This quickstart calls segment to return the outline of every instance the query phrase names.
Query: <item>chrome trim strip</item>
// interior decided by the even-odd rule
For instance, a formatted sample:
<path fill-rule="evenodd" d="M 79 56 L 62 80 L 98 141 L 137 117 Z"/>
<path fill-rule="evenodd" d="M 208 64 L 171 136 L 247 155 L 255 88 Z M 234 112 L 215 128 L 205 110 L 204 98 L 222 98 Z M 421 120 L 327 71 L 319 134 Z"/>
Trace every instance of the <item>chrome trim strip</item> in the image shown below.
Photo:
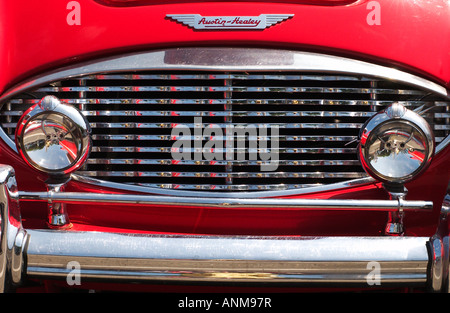
<path fill-rule="evenodd" d="M 304 80 L 327 81 L 368 81 L 368 79 L 363 77 L 359 78 L 348 76 L 324 75 L 303 75 L 281 74 L 252 74 L 246 75 L 230 73 L 231 74 L 225 74 L 151 74 L 114 74 L 92 75 L 86 76 L 84 80 L 133 80 L 137 79 L 156 80 L 167 80 L 171 81 L 182 80 L 222 80 L 226 79 L 241 80 L 278 80 L 289 81 Z"/>
<path fill-rule="evenodd" d="M 386 79 L 403 82 L 438 94 L 448 99 L 448 94 L 445 87 L 420 77 L 396 69 L 347 58 L 310 52 L 247 48 L 205 48 L 186 48 L 134 53 L 91 61 L 69 66 L 41 75 L 34 77 L 11 88 L 0 97 L 0 105 L 10 98 L 19 93 L 58 80 L 96 74 L 118 72 L 146 70 L 174 70 L 267 71 L 286 71 L 325 72 L 331 75 L 348 74 L 367 75 L 382 79 Z M 14 142 L 4 131 L 0 129 L 0 136 L 13 150 L 17 152 Z M 119 189 L 126 190 L 131 187 L 125 185 L 85 179 L 91 183 L 97 182 L 102 185 L 109 185 Z M 447 146 L 450 140 L 448 136 L 436 149 L 437 153 Z M 305 190 L 292 190 L 296 193 L 314 192 L 314 188 Z M 320 190 L 327 190 L 335 188 L 335 185 L 322 186 Z M 153 192 L 147 188 L 139 188 L 144 192 Z M 155 192 L 167 194 L 166 190 Z M 80 180 L 80 175 L 73 175 Z M 279 191 L 274 193 L 280 195 Z M 378 103 L 383 101 L 374 101 Z"/>
<path fill-rule="evenodd" d="M 30 240 L 27 251 L 27 267 L 26 272 L 29 277 L 46 278 L 66 277 L 72 268 L 66 266 L 72 261 L 79 262 L 81 279 L 133 281 L 143 281 L 162 280 L 167 281 L 246 282 L 323 283 L 351 283 L 364 284 L 368 287 L 369 275 L 372 270 L 368 265 L 372 260 L 380 264 L 380 286 L 391 283 L 411 284 L 416 283 L 424 285 L 427 281 L 428 252 L 425 245 L 429 238 L 382 237 L 245 237 L 145 235 L 92 232 L 68 232 L 45 230 L 30 230 Z"/>
<path fill-rule="evenodd" d="M 284 124 L 270 123 L 261 124 L 257 123 L 253 124 L 245 123 L 233 123 L 232 125 L 236 127 L 242 127 L 244 128 L 248 126 L 263 127 L 265 126 L 269 128 L 273 127 L 277 127 L 281 129 L 303 128 L 312 129 L 319 129 L 360 128 L 364 123 L 288 123 Z M 117 123 L 99 122 L 91 122 L 90 124 L 91 128 L 135 128 L 139 129 L 146 128 L 165 128 L 169 129 L 173 128 L 173 123 L 147 123 L 121 122 Z M 194 128 L 196 124 L 194 123 L 184 123 L 182 124 L 189 128 Z M 230 124 L 222 123 L 215 123 L 218 127 L 225 128 Z"/>
<path fill-rule="evenodd" d="M 358 166 L 361 164 L 356 160 L 329 160 L 321 159 L 307 160 L 297 159 L 295 160 L 278 160 L 277 163 L 280 166 L 353 166 Z M 86 162 L 89 164 L 138 164 L 145 165 L 156 164 L 171 165 L 175 161 L 172 159 L 141 159 L 131 158 L 121 159 L 117 158 L 111 159 L 91 158 Z M 202 160 L 177 160 L 176 165 L 226 165 L 230 163 L 235 166 L 261 165 L 267 161 L 239 160 L 220 160 L 216 161 Z"/>
<path fill-rule="evenodd" d="M 326 135 L 320 136 L 310 135 L 312 136 L 289 135 L 282 135 L 273 137 L 271 136 L 256 136 L 250 135 L 248 136 L 234 135 L 233 138 L 240 139 L 257 140 L 258 138 L 261 140 L 270 140 L 271 138 L 275 138 L 280 141 L 292 141 L 315 142 L 322 142 L 326 141 L 333 142 L 349 142 L 359 138 L 356 136 L 332 136 Z M 164 141 L 175 140 L 173 136 L 169 135 L 150 135 L 128 134 L 95 134 L 91 136 L 92 140 L 111 140 L 118 141 L 141 140 Z M 182 137 L 187 140 L 193 140 L 197 139 L 206 140 L 225 140 L 227 136 L 209 136 L 205 135 L 199 136 L 186 136 Z M 229 160 L 225 162 L 241 163 L 241 160 Z M 143 159 L 141 160 L 153 161 L 157 161 L 154 159 Z M 434 137 L 442 140 L 445 138 L 439 137 Z M 198 160 L 198 162 L 207 162 L 204 160 Z M 316 162 L 321 160 L 307 160 Z M 121 159 L 113 159 L 117 161 Z M 187 160 L 179 160 L 183 162 Z M 247 162 L 252 163 L 252 160 Z M 221 162 L 219 159 L 217 163 Z M 332 160 L 326 160 L 330 162 Z M 358 163 L 355 165 L 359 165 L 359 161 Z"/>
<path fill-rule="evenodd" d="M 125 98 L 109 99 L 105 98 L 99 99 L 83 99 L 61 98 L 61 100 L 69 104 L 151 104 L 169 104 L 198 105 L 222 105 L 228 102 L 234 106 L 241 105 L 324 105 L 329 106 L 338 105 L 358 105 L 381 106 L 386 106 L 392 103 L 392 101 L 380 100 L 346 100 L 308 99 L 251 99 L 247 98 L 241 99 L 147 99 L 137 99 L 135 98 L 131 99 Z M 11 99 L 11 104 L 30 104 L 30 105 L 38 103 L 40 99 Z M 427 101 L 399 101 L 397 102 L 407 107 L 419 107 L 424 105 Z M 446 106 L 448 103 L 435 101 L 435 106 Z"/>
<path fill-rule="evenodd" d="M 105 176 L 112 177 L 116 176 L 121 177 L 191 177 L 214 178 L 362 178 L 368 176 L 362 172 L 233 172 L 229 173 L 223 172 L 200 172 L 193 171 L 189 172 L 177 171 L 161 171 L 157 172 L 145 171 L 99 171 L 91 170 L 89 171 L 78 171 L 77 174 L 89 176 Z"/>
<path fill-rule="evenodd" d="M 260 148 L 222 148 L 210 149 L 208 150 L 205 148 L 198 149 L 194 148 L 185 148 L 179 151 L 186 152 L 190 153 L 198 151 L 205 152 L 209 151 L 219 153 L 226 153 L 227 151 L 238 152 L 245 152 L 256 153 L 263 150 L 268 152 L 289 153 L 299 153 L 304 154 L 308 153 L 315 154 L 340 153 L 356 153 L 357 149 L 355 148 Z M 170 153 L 173 149 L 170 147 L 137 147 L 133 146 L 129 147 L 118 147 L 98 146 L 92 148 L 92 152 L 142 152 L 165 153 Z"/>
<path fill-rule="evenodd" d="M 326 93 L 341 93 L 364 94 L 386 94 L 419 95 L 425 96 L 427 94 L 421 91 L 415 90 L 387 89 L 353 88 L 312 87 L 252 87 L 230 86 L 132 86 L 103 86 L 101 87 L 44 87 L 36 89 L 37 92 L 170 92 L 234 92 L 256 92 L 261 93 L 268 92 L 272 93 L 276 92 L 287 93 Z"/>
<path fill-rule="evenodd" d="M 47 201 L 66 203 L 75 203 L 94 202 L 99 205 L 111 203 L 151 205 L 166 205 L 200 207 L 229 208 L 239 207 L 240 208 L 271 208 L 276 209 L 339 210 L 355 210 L 355 209 L 367 211 L 375 210 L 390 211 L 398 211 L 399 209 L 411 211 L 430 211 L 433 207 L 433 201 L 421 201 L 417 200 L 411 201 L 401 199 L 395 200 L 355 200 L 333 199 L 300 199 L 258 198 L 254 199 L 238 198 L 231 198 L 227 197 L 219 198 L 177 197 L 145 195 L 84 193 L 70 192 L 51 193 L 43 192 L 37 192 L 19 191 L 19 196 L 20 200 L 33 201 Z"/>
<path fill-rule="evenodd" d="M 285 123 L 281 124 L 275 123 L 267 123 L 263 124 L 257 123 L 252 124 L 248 123 L 233 123 L 232 125 L 236 127 L 245 127 L 249 126 L 262 127 L 267 124 L 269 127 L 277 127 L 281 129 L 295 129 L 299 128 L 318 129 L 326 129 L 359 128 L 364 124 L 360 123 L 319 123 Z M 93 128 L 118 128 L 145 129 L 143 128 L 169 129 L 173 127 L 173 123 L 145 123 L 123 122 L 119 123 L 99 122 L 91 122 L 90 125 Z M 5 128 L 13 128 L 18 124 L 14 123 L 1 123 L 1 126 Z M 435 129 L 447 129 L 446 125 L 435 125 Z M 196 125 L 192 123 L 183 123 L 181 124 L 187 127 L 193 127 Z M 224 127 L 228 124 L 222 123 L 214 123 L 219 127 Z M 108 116 L 124 116 L 122 115 L 118 115 L 112 114 Z M 233 115 L 226 115 L 229 117 L 233 117 Z"/>
<path fill-rule="evenodd" d="M 312 111 L 306 112 L 280 111 L 142 111 L 138 110 L 128 111 L 115 110 L 115 111 L 110 110 L 106 111 L 96 110 L 94 111 L 82 111 L 83 115 L 88 116 L 141 116 L 154 117 L 171 116 L 173 115 L 183 117 L 187 116 L 192 117 L 245 117 L 268 117 L 272 116 L 281 117 L 354 117 L 370 117 L 374 115 L 374 112 L 360 112 L 354 111 L 350 112 L 328 111 L 320 111 L 316 112 Z M 12 114 L 7 115 L 19 115 L 20 111 L 8 111 Z M 446 117 L 444 116 L 435 116 L 438 117 Z"/>
<path fill-rule="evenodd" d="M 303 184 L 282 184 L 284 183 L 276 184 L 262 184 L 258 185 L 254 184 L 232 184 L 234 185 L 224 184 L 219 185 L 217 184 L 183 184 L 165 183 L 161 184 L 155 183 L 145 183 L 127 182 L 126 184 L 136 185 L 138 186 L 156 188 L 161 189 L 192 190 L 196 191 L 200 190 L 217 191 L 227 191 L 227 194 L 232 191 L 236 191 L 242 192 L 246 191 L 283 190 L 297 188 L 306 188 L 318 186 L 324 185 L 319 183 Z"/>
<path fill-rule="evenodd" d="M 71 178 L 75 181 L 98 186 L 104 188 L 114 189 L 122 191 L 137 192 L 151 194 L 160 194 L 170 196 L 200 197 L 209 198 L 219 198 L 224 196 L 221 192 L 215 192 L 190 191 L 171 189 L 164 189 L 145 186 L 131 185 L 105 181 L 91 177 L 87 177 L 75 174 L 71 174 Z M 366 184 L 373 184 L 377 182 L 371 177 L 364 177 L 366 178 L 357 179 L 326 185 L 298 189 L 282 190 L 250 192 L 227 192 L 226 196 L 229 198 L 250 198 L 271 197 L 295 195 L 299 195 L 309 193 L 315 193 L 319 192 L 349 188 Z"/>
<path fill-rule="evenodd" d="M 354 111 L 350 112 L 328 111 L 313 111 L 305 112 L 283 111 L 151 111 L 129 110 L 125 111 L 121 110 L 90 110 L 88 111 L 82 111 L 84 116 L 135 116 L 158 117 L 172 116 L 189 117 L 250 117 L 268 117 L 272 116 L 281 117 L 370 117 L 374 115 L 374 112 L 360 112 Z M 24 111 L 15 111 L 11 110 L 6 112 L 2 115 L 9 116 L 21 116 Z M 446 116 L 439 116 L 435 114 L 437 118 Z"/>
<path fill-rule="evenodd" d="M 296 135 L 286 135 L 272 136 L 268 135 L 256 136 L 250 134 L 249 136 L 244 136 L 237 134 L 233 134 L 233 138 L 240 139 L 256 140 L 260 137 L 260 140 L 270 140 L 271 138 L 275 138 L 280 141 L 309 141 L 313 142 L 332 141 L 330 142 L 341 141 L 348 142 L 358 138 L 356 136 L 335 136 L 325 135 L 321 136 L 315 135 L 304 136 Z M 114 140 L 118 141 L 139 140 L 145 140 L 162 141 L 175 140 L 174 136 L 168 135 L 150 135 L 128 134 L 94 134 L 90 137 L 94 140 Z M 221 135 L 215 136 L 202 135 L 200 136 L 183 136 L 187 140 L 192 140 L 196 139 L 207 140 L 226 140 L 226 136 Z M 237 160 L 229 160 L 232 161 L 239 161 Z"/>

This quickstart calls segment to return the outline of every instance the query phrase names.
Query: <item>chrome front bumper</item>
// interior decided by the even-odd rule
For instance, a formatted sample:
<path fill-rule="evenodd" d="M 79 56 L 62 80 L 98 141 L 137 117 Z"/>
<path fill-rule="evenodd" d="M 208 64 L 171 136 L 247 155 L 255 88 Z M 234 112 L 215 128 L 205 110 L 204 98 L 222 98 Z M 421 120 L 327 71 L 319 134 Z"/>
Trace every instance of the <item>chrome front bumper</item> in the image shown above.
<path fill-rule="evenodd" d="M 162 280 L 175 281 L 252 282 L 309 283 L 353 283 L 366 284 L 378 281 L 382 284 L 393 283 L 409 283 L 425 284 L 427 280 L 428 255 L 425 238 L 339 238 L 306 238 L 222 237 L 154 236 L 98 233 L 88 232 L 84 233 L 43 231 L 30 231 L 27 253 L 27 275 L 35 277 L 66 277 L 72 269 L 66 265 L 74 261 L 80 264 L 81 278 L 136 281 Z M 379 275 L 370 277 L 370 273 Z"/>
<path fill-rule="evenodd" d="M 0 254 L 0 291 L 7 291 L 30 278 L 53 279 L 66 279 L 76 274 L 80 280 L 118 282 L 153 282 L 158 281 L 179 282 L 234 283 L 276 283 L 306 285 L 317 285 L 350 284 L 354 286 L 424 286 L 434 291 L 448 291 L 448 256 L 449 247 L 447 221 L 450 197 L 445 198 L 438 229 L 433 237 L 294 237 L 188 236 L 135 234 L 22 229 L 18 199 L 73 202 L 86 201 L 153 203 L 158 200 L 150 196 L 126 196 L 119 200 L 117 195 L 97 196 L 92 200 L 89 195 L 69 193 L 50 194 L 46 193 L 18 193 L 13 170 L 10 166 L 0 166 L 1 249 Z M 431 209 L 431 202 L 419 201 L 390 200 L 386 201 L 373 201 L 366 209 L 378 210 L 419 209 Z M 331 209 L 353 209 L 367 205 L 366 201 L 350 200 L 334 201 L 316 200 L 314 208 Z M 232 203 L 218 201 L 215 205 L 259 206 L 264 199 L 243 201 L 234 199 Z M 286 201 L 278 204 L 295 208 L 306 208 L 314 203 Z M 179 197 L 171 197 L 180 206 Z"/>

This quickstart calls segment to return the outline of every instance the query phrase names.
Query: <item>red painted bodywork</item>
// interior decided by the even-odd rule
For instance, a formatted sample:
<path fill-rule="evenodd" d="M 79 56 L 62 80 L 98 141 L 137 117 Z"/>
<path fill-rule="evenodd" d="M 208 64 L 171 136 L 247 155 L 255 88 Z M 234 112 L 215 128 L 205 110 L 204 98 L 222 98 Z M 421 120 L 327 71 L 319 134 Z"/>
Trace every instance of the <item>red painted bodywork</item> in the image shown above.
<path fill-rule="evenodd" d="M 231 2 L 207 1 L 141 1 L 133 2 L 80 0 L 81 25 L 67 25 L 66 18 L 70 10 L 66 7 L 69 1 L 42 0 L 23 3 L 18 1 L 0 1 L 0 94 L 32 76 L 46 73 L 65 65 L 128 52 L 180 47 L 219 46 L 228 47 L 232 46 L 285 49 L 320 52 L 354 58 L 400 69 L 428 79 L 448 87 L 450 83 L 450 5 L 449 1 L 380 0 L 381 25 L 369 25 L 366 18 L 371 11 L 367 1 L 235 1 Z M 387 218 L 387 212 L 325 211 L 303 211 L 280 209 L 230 209 L 185 207 L 86 205 L 68 205 L 68 211 L 75 230 L 123 231 L 130 232 L 272 235 L 381 235 Z M 407 213 L 405 219 L 407 235 L 431 236 L 435 233 L 440 208 L 450 177 L 450 146 L 436 156 L 428 170 L 418 179 L 408 184 L 408 200 L 432 200 L 435 205 L 432 213 Z M 252 16 L 267 13 L 295 14 L 294 18 L 261 31 L 197 31 L 165 18 L 166 14 L 187 14 Z M 0 141 L 0 161 L 14 167 L 20 190 L 44 190 L 45 176 L 28 168 L 16 153 Z M 388 199 L 388 195 L 379 183 L 316 194 L 300 195 L 307 198 L 360 199 Z M 21 202 L 24 228 L 45 227 L 47 209 L 45 204 Z M 66 191 L 114 192 L 71 181 Z"/>
<path fill-rule="evenodd" d="M 267 1 L 255 2 L 199 2 L 159 4 L 143 6 L 121 7 L 106 6 L 92 0 L 79 1 L 81 9 L 81 25 L 67 25 L 66 18 L 70 11 L 66 8 L 68 1 L 43 0 L 22 5 L 8 0 L 0 3 L 1 24 L 1 63 L 0 92 L 33 75 L 84 60 L 126 52 L 186 46 L 235 46 L 268 47 L 318 51 L 348 56 L 405 69 L 445 84 L 450 82 L 450 54 L 448 35 L 450 31 L 448 2 L 444 1 L 379 1 L 381 8 L 381 25 L 368 26 L 367 15 L 371 12 L 367 8 L 368 1 L 364 0 L 350 5 L 338 6 L 305 5 L 279 2 L 271 3 Z M 195 13 L 206 15 L 258 15 L 264 13 L 287 13 L 296 15 L 290 20 L 262 31 L 196 31 L 165 18 L 166 14 L 182 14 Z"/>

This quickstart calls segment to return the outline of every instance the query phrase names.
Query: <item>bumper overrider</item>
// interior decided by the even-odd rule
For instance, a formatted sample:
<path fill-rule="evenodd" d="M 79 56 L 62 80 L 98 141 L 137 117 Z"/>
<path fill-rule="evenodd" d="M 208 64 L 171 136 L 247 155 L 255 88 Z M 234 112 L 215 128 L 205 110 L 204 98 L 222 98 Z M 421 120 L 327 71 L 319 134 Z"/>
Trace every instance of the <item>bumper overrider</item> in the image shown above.
<path fill-rule="evenodd" d="M 272 283 L 318 285 L 349 284 L 353 286 L 423 286 L 435 291 L 448 291 L 449 247 L 447 220 L 450 207 L 450 194 L 444 198 L 436 235 L 430 237 L 385 236 L 381 237 L 316 237 L 198 236 L 158 235 L 93 232 L 86 232 L 50 229 L 24 229 L 21 222 L 19 200 L 30 200 L 55 201 L 69 203 L 89 202 L 124 203 L 172 203 L 189 205 L 194 200 L 180 197 L 157 197 L 142 195 L 97 195 L 63 192 L 30 192 L 18 191 L 13 168 L 7 165 L 0 165 L 1 248 L 0 253 L 0 291 L 7 291 L 29 279 L 63 279 L 73 274 L 75 263 L 80 280 L 119 282 L 165 282 L 246 283 Z M 363 201 L 357 200 L 276 200 L 278 206 L 314 209 L 357 209 L 394 211 L 403 210 L 432 210 L 432 201 L 407 201 L 400 199 Z M 239 206 L 274 206 L 275 202 L 270 199 L 259 199 L 254 203 L 249 199 L 228 199 L 226 203 L 221 199 L 205 200 L 204 205 Z"/>

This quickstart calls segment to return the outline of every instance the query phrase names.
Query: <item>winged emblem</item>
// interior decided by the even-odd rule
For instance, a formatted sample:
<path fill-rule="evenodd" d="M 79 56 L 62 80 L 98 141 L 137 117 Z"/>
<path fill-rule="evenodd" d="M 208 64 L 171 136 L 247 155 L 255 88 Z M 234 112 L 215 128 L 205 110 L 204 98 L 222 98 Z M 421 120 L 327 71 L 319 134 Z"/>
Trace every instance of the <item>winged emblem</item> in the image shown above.
<path fill-rule="evenodd" d="M 203 16 L 199 14 L 167 14 L 166 17 L 192 28 L 201 30 L 210 29 L 265 29 L 274 25 L 282 22 L 294 16 L 294 14 L 262 14 L 258 16 Z"/>

